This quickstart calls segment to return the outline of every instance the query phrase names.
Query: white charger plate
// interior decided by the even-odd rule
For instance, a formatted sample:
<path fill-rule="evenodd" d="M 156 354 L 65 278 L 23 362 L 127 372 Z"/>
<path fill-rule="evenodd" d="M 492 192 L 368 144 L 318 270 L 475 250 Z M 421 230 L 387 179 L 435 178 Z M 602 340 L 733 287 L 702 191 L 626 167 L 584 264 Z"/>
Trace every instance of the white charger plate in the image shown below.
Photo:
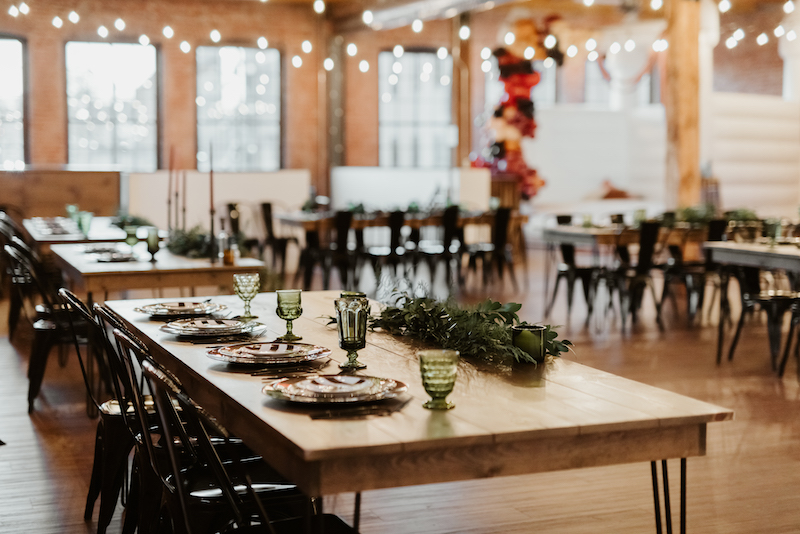
<path fill-rule="evenodd" d="M 305 404 L 336 403 L 358 403 L 371 402 L 393 398 L 407 390 L 407 384 L 392 379 L 375 377 L 351 375 L 320 375 L 312 377 L 293 377 L 276 380 L 265 385 L 261 392 L 270 397 L 289 402 Z"/>
<path fill-rule="evenodd" d="M 266 365 L 311 362 L 330 355 L 331 350 L 324 347 L 307 344 L 276 342 L 272 343 L 256 343 L 244 345 L 240 344 L 208 350 L 208 356 L 213 359 L 229 363 Z"/>
<path fill-rule="evenodd" d="M 163 302 L 150 304 L 134 308 L 135 311 L 153 316 L 163 317 L 174 316 L 178 317 L 185 316 L 207 315 L 227 309 L 225 305 L 202 301 L 177 301 L 173 302 Z"/>

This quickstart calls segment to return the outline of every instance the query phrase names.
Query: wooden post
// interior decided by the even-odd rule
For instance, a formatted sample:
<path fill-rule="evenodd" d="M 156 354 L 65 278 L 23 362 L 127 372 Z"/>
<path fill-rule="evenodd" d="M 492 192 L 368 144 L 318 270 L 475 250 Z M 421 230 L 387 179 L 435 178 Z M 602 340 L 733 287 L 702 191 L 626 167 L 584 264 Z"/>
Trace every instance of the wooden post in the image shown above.
<path fill-rule="evenodd" d="M 701 195 L 701 185 L 699 151 L 699 57 L 700 3 L 693 0 L 672 0 L 667 3 L 667 38 L 669 45 L 667 53 L 665 106 L 666 110 L 668 137 L 666 193 L 667 206 L 691 206 L 699 203 Z"/>
<path fill-rule="evenodd" d="M 452 43 L 453 68 L 452 85 L 452 104 L 453 122 L 458 128 L 458 146 L 455 152 L 453 166 L 460 167 L 464 161 L 468 159 L 471 148 L 471 137 L 472 129 L 470 115 L 470 75 L 469 71 L 470 51 L 470 39 L 462 40 L 459 36 L 459 31 L 462 26 L 470 26 L 470 18 L 467 12 L 452 19 L 451 37 Z"/>

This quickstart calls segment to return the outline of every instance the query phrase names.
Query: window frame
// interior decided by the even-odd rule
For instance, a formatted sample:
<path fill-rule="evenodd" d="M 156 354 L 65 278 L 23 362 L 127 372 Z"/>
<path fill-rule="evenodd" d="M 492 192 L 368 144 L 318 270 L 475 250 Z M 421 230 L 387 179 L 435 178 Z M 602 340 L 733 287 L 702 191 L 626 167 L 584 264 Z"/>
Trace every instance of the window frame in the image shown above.
<path fill-rule="evenodd" d="M 267 170 L 219 171 L 222 172 L 276 172 L 286 168 L 286 137 L 287 133 L 286 128 L 287 90 L 288 66 L 290 62 L 286 60 L 286 54 L 283 48 L 279 46 L 268 46 L 266 50 L 276 50 L 278 54 L 279 89 L 280 93 L 277 104 L 278 122 L 278 167 L 273 170 Z M 234 42 L 202 44 L 193 48 L 192 52 L 194 56 L 194 97 L 199 96 L 198 89 L 197 49 L 201 47 L 208 48 L 216 48 L 231 47 L 260 50 L 262 49 L 249 43 Z M 197 161 L 196 154 L 200 150 L 199 138 L 198 107 L 195 102 L 193 106 L 195 117 L 194 121 L 195 127 L 194 141 L 195 149 L 195 168 L 197 168 Z"/>
<path fill-rule="evenodd" d="M 30 108 L 30 69 L 29 62 L 28 41 L 26 37 L 8 32 L 4 32 L 0 31 L 0 39 L 12 39 L 20 42 L 22 49 L 22 111 L 23 115 L 22 119 L 23 135 L 23 158 L 26 166 L 31 165 L 30 153 L 29 130 L 30 120 L 29 116 Z"/>
<path fill-rule="evenodd" d="M 155 156 L 156 162 L 155 169 L 151 172 L 166 169 L 163 159 L 162 141 L 164 137 L 163 105 L 164 79 L 162 72 L 163 64 L 163 57 L 160 43 L 151 42 L 147 45 L 155 48 L 155 60 L 156 70 L 154 83 L 155 97 L 156 129 L 155 127 L 156 143 Z M 75 42 L 101 44 L 130 44 L 141 45 L 136 38 L 129 38 L 121 37 L 112 41 L 104 39 L 75 39 L 65 41 L 63 45 L 63 63 L 64 71 L 63 94 L 68 101 L 68 79 L 66 61 L 66 51 L 68 43 Z M 66 138 L 66 155 L 67 165 L 82 165 L 69 162 L 69 106 L 65 100 Z M 120 167 L 119 163 L 97 165 L 115 169 Z M 125 169 L 124 172 L 135 173 L 148 171 L 140 171 Z"/>

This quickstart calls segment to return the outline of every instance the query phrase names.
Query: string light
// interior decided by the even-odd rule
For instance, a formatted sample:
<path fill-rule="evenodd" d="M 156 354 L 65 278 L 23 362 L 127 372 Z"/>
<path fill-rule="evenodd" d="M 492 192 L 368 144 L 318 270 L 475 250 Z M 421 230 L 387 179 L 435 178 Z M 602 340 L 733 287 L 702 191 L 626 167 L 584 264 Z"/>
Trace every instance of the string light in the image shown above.
<path fill-rule="evenodd" d="M 19 12 L 24 15 L 28 14 L 30 10 L 29 6 L 24 2 L 21 2 L 19 6 Z"/>
<path fill-rule="evenodd" d="M 365 10 L 362 14 L 362 20 L 364 23 L 368 25 L 372 23 L 374 19 L 373 13 L 369 10 Z"/>
<path fill-rule="evenodd" d="M 491 57 L 492 53 L 491 49 L 487 48 L 489 47 L 484 47 L 481 51 L 480 56 L 483 60 L 487 60 Z"/>
<path fill-rule="evenodd" d="M 52 20 L 52 25 L 57 28 L 61 28 L 63 25 L 63 21 L 59 16 L 55 16 Z"/>
<path fill-rule="evenodd" d="M 782 25 L 779 25 L 779 26 L 775 28 L 774 32 L 773 32 L 776 38 L 780 38 L 781 37 L 786 33 L 785 30 Z"/>
<path fill-rule="evenodd" d="M 599 56 L 598 52 L 596 51 L 592 51 L 588 54 L 587 59 L 592 62 L 593 62 L 597 60 Z"/>
<path fill-rule="evenodd" d="M 595 39 L 591 38 L 587 40 L 585 46 L 588 51 L 593 51 L 597 48 L 597 43 Z"/>
<path fill-rule="evenodd" d="M 325 11 L 326 7 L 325 2 L 322 0 L 316 0 L 313 4 L 313 8 L 314 10 L 317 14 L 321 14 Z"/>
<path fill-rule="evenodd" d="M 399 62 L 394 62 L 392 66 L 392 72 L 396 74 L 400 74 L 402 71 L 402 64 Z"/>
<path fill-rule="evenodd" d="M 71 11 L 68 16 L 69 21 L 73 23 L 74 24 L 80 21 L 80 17 L 75 11 Z"/>
<path fill-rule="evenodd" d="M 327 72 L 333 70 L 334 66 L 334 61 L 330 58 L 326 58 L 323 62 L 323 66 Z"/>
<path fill-rule="evenodd" d="M 363 73 L 364 73 L 368 72 L 369 68 L 369 63 L 365 60 L 361 60 L 359 64 L 359 70 Z"/>
<path fill-rule="evenodd" d="M 9 15 L 15 18 L 19 15 L 19 11 L 17 7 L 13 5 L 9 8 L 8 13 Z"/>
<path fill-rule="evenodd" d="M 578 51 L 578 47 L 574 45 L 570 45 L 567 49 L 567 56 L 571 58 L 575 57 L 577 55 Z"/>
<path fill-rule="evenodd" d="M 258 38 L 257 43 L 258 47 L 263 50 L 267 48 L 268 46 L 268 40 L 264 37 L 263 36 Z"/>
<path fill-rule="evenodd" d="M 655 11 L 660 10 L 663 5 L 663 0 L 651 0 L 650 5 L 651 9 Z"/>
<path fill-rule="evenodd" d="M 736 47 L 738 45 L 738 41 L 733 37 L 729 37 L 725 42 L 725 44 L 728 49 L 732 49 Z"/>
<path fill-rule="evenodd" d="M 533 58 L 535 54 L 535 50 L 531 47 L 529 45 L 524 51 L 524 59 L 529 60 L 533 59 Z"/>
<path fill-rule="evenodd" d="M 403 56 L 404 52 L 404 48 L 400 45 L 398 43 L 393 49 L 393 55 L 397 58 L 399 58 Z"/>
<path fill-rule="evenodd" d="M 481 69 L 484 73 L 488 73 L 492 69 L 492 65 L 490 61 L 486 60 L 484 61 L 483 61 L 481 65 Z"/>
<path fill-rule="evenodd" d="M 790 30 L 786 35 L 786 39 L 791 42 L 795 40 L 797 36 L 795 31 L 794 30 Z"/>
<path fill-rule="evenodd" d="M 631 52 L 635 49 L 636 45 L 634 41 L 632 39 L 628 39 L 630 40 L 627 40 L 624 46 L 625 50 L 629 52 Z"/>
<path fill-rule="evenodd" d="M 101 25 L 98 29 L 97 31 L 98 35 L 102 38 L 104 38 L 108 37 L 109 33 L 108 29 L 104 26 Z"/>
<path fill-rule="evenodd" d="M 440 47 L 437 51 L 437 57 L 442 60 L 444 60 L 448 55 L 448 51 L 446 47 Z"/>
<path fill-rule="evenodd" d="M 470 37 L 471 31 L 469 27 L 465 25 L 460 27 L 459 32 L 459 38 L 462 40 L 466 40 Z"/>
<path fill-rule="evenodd" d="M 301 44 L 302 51 L 306 53 L 310 53 L 312 50 L 312 45 L 310 41 L 306 40 Z"/>
<path fill-rule="evenodd" d="M 185 53 L 188 54 L 191 50 L 191 45 L 186 41 L 182 41 L 180 45 L 180 50 Z"/>
<path fill-rule="evenodd" d="M 548 49 L 552 49 L 556 46 L 557 42 L 557 38 L 554 35 L 550 34 L 545 38 L 544 42 L 544 46 Z"/>
<path fill-rule="evenodd" d="M 659 39 L 654 42 L 653 46 L 653 50 L 656 52 L 661 52 L 667 50 L 668 46 L 668 42 L 664 39 Z"/>
<path fill-rule="evenodd" d="M 210 32 L 210 36 L 211 40 L 215 43 L 218 43 L 221 39 L 221 35 L 219 31 L 215 29 Z"/>
<path fill-rule="evenodd" d="M 142 34 L 139 38 L 139 43 L 143 46 L 147 46 L 150 42 L 150 40 L 147 35 Z"/>
<path fill-rule="evenodd" d="M 507 32 L 504 37 L 504 41 L 506 45 L 512 45 L 515 41 L 515 36 L 513 32 Z"/>
<path fill-rule="evenodd" d="M 543 62 L 543 64 L 544 68 L 549 69 L 553 67 L 555 62 L 554 62 L 553 58 L 549 57 L 547 57 Z"/>
<path fill-rule="evenodd" d="M 349 56 L 354 57 L 357 53 L 357 47 L 355 43 L 351 43 L 347 45 L 346 51 Z"/>
<path fill-rule="evenodd" d="M 590 7 L 594 4 L 594 0 L 583 0 L 583 2 L 586 7 Z"/>
<path fill-rule="evenodd" d="M 762 33 L 757 37 L 756 41 L 758 45 L 762 46 L 768 43 L 769 39 L 766 33 Z"/>
<path fill-rule="evenodd" d="M 783 9 L 786 14 L 790 14 L 791 13 L 795 10 L 795 6 L 793 0 L 789 0 L 783 5 Z"/>
<path fill-rule="evenodd" d="M 162 31 L 162 32 L 164 36 L 165 37 L 169 39 L 173 37 L 174 35 L 174 30 L 169 26 L 165 26 Z"/>
<path fill-rule="evenodd" d="M 745 32 L 740 28 L 736 30 L 735 30 L 733 34 L 734 40 L 735 38 L 738 42 L 739 41 L 743 40 L 745 36 Z"/>
<path fill-rule="evenodd" d="M 731 8 L 731 2 L 728 0 L 721 0 L 718 5 L 718 9 L 721 13 L 725 13 L 729 11 Z"/>
<path fill-rule="evenodd" d="M 296 68 L 297 68 L 301 67 L 303 63 L 301 57 L 297 55 L 294 55 L 292 59 L 292 65 Z"/>
<path fill-rule="evenodd" d="M 115 20 L 114 25 L 117 30 L 120 31 L 124 30 L 126 26 L 125 22 L 120 18 L 119 18 Z"/>
<path fill-rule="evenodd" d="M 418 19 L 415 19 L 412 23 L 411 27 L 412 29 L 415 33 L 419 33 L 421 32 L 423 28 L 423 24 L 422 20 Z"/>
<path fill-rule="evenodd" d="M 616 54 L 620 52 L 621 48 L 621 45 L 617 42 L 615 42 L 611 44 L 609 48 L 609 52 L 612 54 Z"/>

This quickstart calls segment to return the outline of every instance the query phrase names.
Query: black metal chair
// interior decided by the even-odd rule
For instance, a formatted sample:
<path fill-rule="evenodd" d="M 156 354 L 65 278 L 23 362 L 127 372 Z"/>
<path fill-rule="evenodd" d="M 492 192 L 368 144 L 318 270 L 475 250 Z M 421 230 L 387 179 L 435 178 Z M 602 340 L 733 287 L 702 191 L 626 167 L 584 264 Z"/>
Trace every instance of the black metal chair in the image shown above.
<path fill-rule="evenodd" d="M 405 211 L 395 211 L 390 213 L 388 219 L 389 237 L 389 241 L 387 245 L 364 247 L 363 251 L 360 255 L 364 260 L 370 263 L 374 271 L 376 282 L 380 283 L 381 276 L 383 267 L 388 265 L 394 268 L 396 277 L 400 277 L 400 269 L 407 261 L 406 254 L 406 250 L 402 243 L 402 230 L 405 223 Z"/>
<path fill-rule="evenodd" d="M 260 246 L 262 254 L 268 248 L 270 251 L 273 269 L 277 267 L 278 260 L 281 265 L 280 274 L 285 277 L 286 269 L 286 259 L 288 244 L 293 243 L 298 244 L 297 238 L 292 236 L 284 237 L 280 237 L 276 235 L 274 227 L 274 221 L 272 209 L 272 203 L 262 203 L 261 208 L 264 224 L 265 234 L 265 238 Z"/>
<path fill-rule="evenodd" d="M 649 287 L 656 309 L 656 318 L 658 326 L 663 329 L 660 300 L 656 296 L 651 273 L 654 266 L 653 258 L 659 238 L 660 228 L 660 221 L 645 221 L 640 226 L 639 251 L 636 265 L 632 267 L 625 265 L 623 261 L 619 268 L 607 271 L 603 275 L 611 291 L 616 290 L 619 298 L 622 329 L 625 330 L 626 326 L 627 314 L 631 315 L 632 323 L 636 323 L 646 289 Z"/>
<path fill-rule="evenodd" d="M 499 281 L 503 281 L 505 269 L 508 269 L 514 290 L 519 290 L 514 269 L 514 260 L 511 245 L 508 240 L 509 232 L 509 225 L 511 218 L 511 208 L 501 207 L 495 211 L 491 234 L 491 242 L 465 245 L 464 250 L 468 255 L 468 261 L 467 270 L 477 271 L 477 260 L 481 260 L 484 287 L 488 284 L 496 271 Z"/>
<path fill-rule="evenodd" d="M 334 236 L 324 253 L 323 276 L 323 286 L 326 291 L 329 287 L 330 273 L 333 267 L 338 270 L 341 282 L 341 287 L 345 289 L 352 289 L 351 281 L 354 285 L 356 261 L 357 256 L 353 247 L 352 251 L 349 245 L 349 235 L 353 218 L 353 213 L 349 211 L 337 211 L 334 215 L 334 224 L 333 228 Z"/>
<path fill-rule="evenodd" d="M 694 321 L 697 312 L 703 310 L 705 288 L 709 280 L 713 280 L 715 284 L 715 293 L 719 288 L 719 271 L 721 266 L 713 262 L 709 253 L 705 252 L 705 260 L 689 262 L 683 260 L 683 245 L 672 245 L 670 249 L 670 258 L 665 265 L 658 266 L 664 270 L 664 282 L 661 300 L 662 311 L 668 297 L 672 296 L 674 302 L 674 293 L 670 290 L 674 282 L 681 282 L 686 289 L 687 303 L 687 313 L 690 324 Z M 723 219 L 709 221 L 707 241 L 717 242 L 723 240 L 727 226 L 727 221 Z M 685 229 L 684 232 L 687 237 L 691 229 Z"/>
<path fill-rule="evenodd" d="M 545 317 L 549 317 L 557 297 L 559 285 L 562 279 L 566 282 L 568 318 L 571 314 L 571 308 L 573 303 L 574 287 L 577 280 L 581 280 L 585 301 L 588 307 L 587 324 L 593 312 L 595 290 L 601 270 L 599 267 L 578 267 L 576 260 L 576 249 L 574 245 L 563 242 L 560 246 L 562 261 L 557 267 L 557 273 L 553 292 L 545 312 Z M 559 215 L 556 217 L 558 225 L 569 225 L 572 221 L 572 215 Z"/>
<path fill-rule="evenodd" d="M 436 271 L 439 264 L 444 264 L 446 271 L 446 279 L 448 286 L 453 286 L 453 269 L 455 269 L 456 281 L 461 285 L 462 281 L 461 276 L 462 256 L 464 252 L 463 245 L 463 237 L 458 226 L 459 214 L 459 206 L 450 206 L 442 213 L 441 240 L 421 240 L 416 244 L 412 257 L 413 272 L 416 273 L 416 269 L 420 260 L 424 259 L 429 267 L 432 285 L 435 279 Z"/>
<path fill-rule="evenodd" d="M 64 305 L 75 313 L 68 314 L 73 331 L 73 337 L 77 356 L 87 393 L 99 418 L 96 432 L 94 460 L 83 518 L 89 522 L 92 518 L 94 506 L 99 497 L 100 503 L 97 532 L 101 534 L 105 532 L 112 519 L 126 477 L 128 457 L 134 445 L 133 438 L 124 421 L 120 405 L 116 398 L 104 401 L 98 400 L 97 392 L 98 386 L 93 379 L 89 359 L 94 358 L 100 363 L 98 367 L 101 372 L 108 371 L 107 359 L 102 357 L 106 354 L 105 341 L 99 320 L 85 304 L 74 294 L 63 288 L 58 291 Z M 88 326 L 87 334 L 91 341 L 87 346 L 85 359 L 80 347 L 82 333 L 73 318 L 77 313 L 83 324 Z M 100 383 L 110 389 L 112 380 L 110 376 L 102 375 Z M 123 494 L 123 503 L 127 502 L 127 496 Z M 94 348 L 95 354 L 90 353 L 89 347 Z"/>

